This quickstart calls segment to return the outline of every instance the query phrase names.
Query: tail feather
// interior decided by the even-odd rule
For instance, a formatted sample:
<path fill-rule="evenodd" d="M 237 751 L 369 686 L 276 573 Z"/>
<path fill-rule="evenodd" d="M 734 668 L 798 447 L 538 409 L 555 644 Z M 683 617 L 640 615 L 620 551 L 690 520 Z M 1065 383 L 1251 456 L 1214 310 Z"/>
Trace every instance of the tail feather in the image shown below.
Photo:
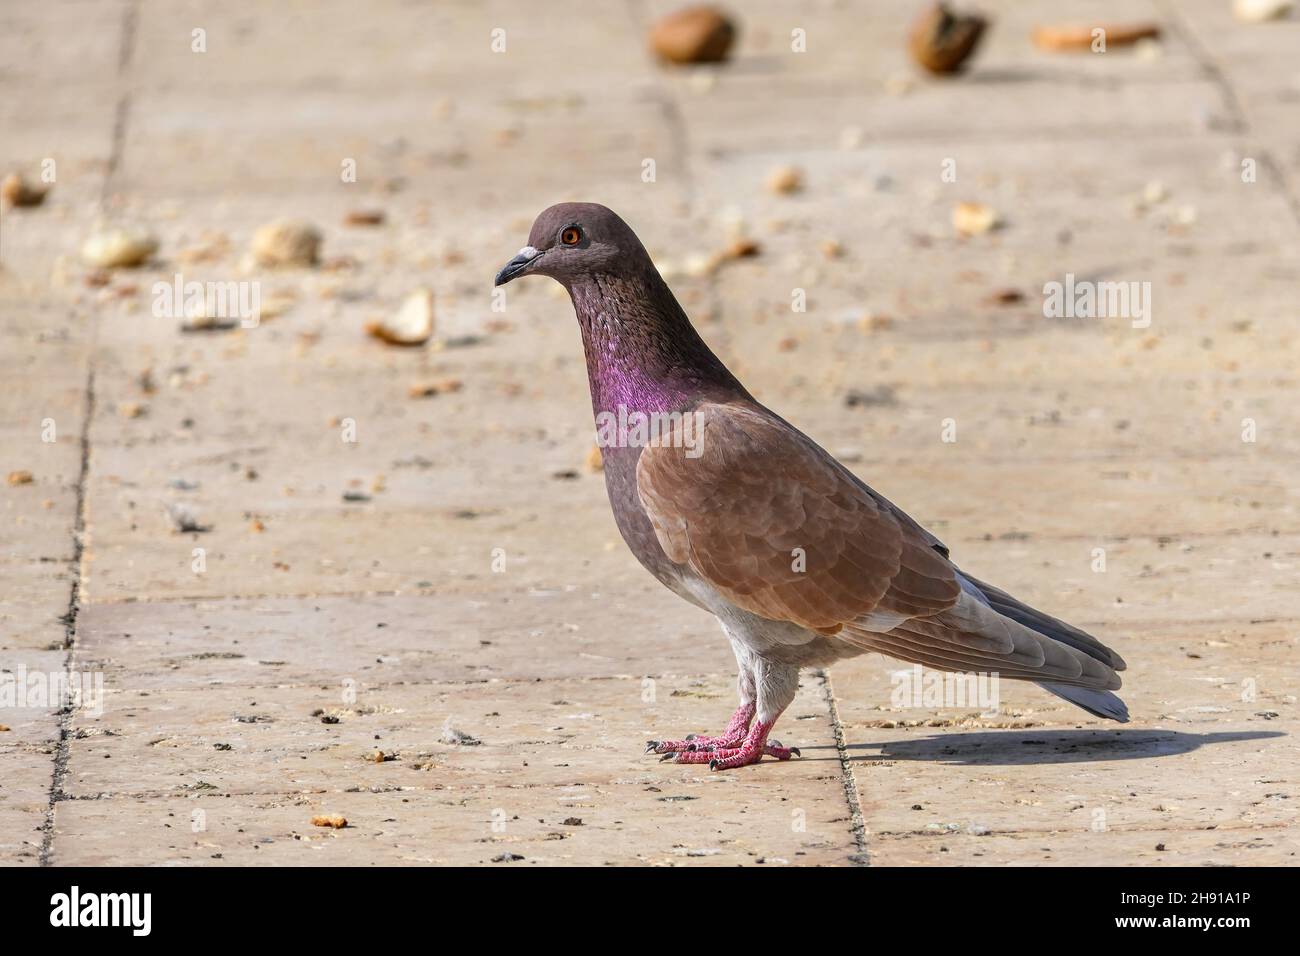
<path fill-rule="evenodd" d="M 1123 671 L 1127 666 L 1121 656 L 1091 635 L 1054 617 L 1027 605 L 998 588 L 997 588 L 962 573 L 981 593 L 988 604 L 1000 613 L 1044 635 L 1081 651 L 1117 671 Z"/>
<path fill-rule="evenodd" d="M 1126 706 L 1120 698 L 1112 692 L 1058 683 L 1040 682 L 1039 686 L 1053 694 L 1064 699 L 1098 717 L 1109 719 L 1124 723 L 1129 722 L 1129 714 Z"/>
<path fill-rule="evenodd" d="M 1098 717 L 1128 723 L 1129 717 L 1126 705 L 1112 690 L 1119 687 L 1118 671 L 1125 669 L 1125 662 L 1119 654 L 1085 632 L 1023 603 L 1000 589 L 963 575 L 959 578 L 964 589 L 982 599 L 991 609 L 1023 626 L 1084 656 L 1083 660 L 1092 666 L 1089 671 L 1099 666 L 1114 678 L 1108 686 L 1080 686 L 1091 681 L 1039 681 L 1039 686 Z"/>
<path fill-rule="evenodd" d="M 1123 659 L 1095 637 L 1031 607 L 992 586 L 958 572 L 957 579 L 963 592 L 951 606 L 936 614 L 888 622 L 887 629 L 879 627 L 883 622 L 869 614 L 842 627 L 837 636 L 857 646 L 940 670 L 959 672 L 993 672 L 1010 679 L 1031 681 L 1097 717 L 1125 722 L 1130 718 L 1124 702 L 1112 692 L 1122 686 L 1118 671 L 1125 667 Z"/>

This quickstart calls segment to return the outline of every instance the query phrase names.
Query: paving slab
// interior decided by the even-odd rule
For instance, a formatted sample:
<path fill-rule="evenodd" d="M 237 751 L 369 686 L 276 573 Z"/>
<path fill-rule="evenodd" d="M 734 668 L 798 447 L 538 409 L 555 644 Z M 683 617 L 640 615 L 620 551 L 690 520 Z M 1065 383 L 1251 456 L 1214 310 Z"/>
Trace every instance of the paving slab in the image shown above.
<path fill-rule="evenodd" d="M 730 706 L 731 683 L 716 678 L 656 680 L 650 702 L 644 681 L 631 679 L 550 680 L 541 701 L 532 682 L 357 687 L 355 700 L 344 705 L 336 688 L 196 689 L 111 696 L 99 720 L 78 720 L 68 800 L 59 804 L 56 831 L 57 863 L 107 863 L 102 844 L 135 846 L 134 861 L 205 861 L 269 864 L 386 863 L 487 863 L 506 853 L 537 863 L 842 863 L 855 852 L 821 680 L 806 680 L 795 703 L 791 738 L 829 755 L 781 764 L 779 780 L 709 774 L 705 768 L 665 768 L 641 752 L 645 739 L 667 727 L 714 726 Z M 311 827 L 312 815 L 344 814 L 350 826 L 331 835 Z M 442 744 L 443 724 L 450 721 L 479 744 Z M 357 859 L 333 839 L 355 833 L 365 848 Z M 339 723 L 325 725 L 311 710 L 322 709 Z M 391 759 L 377 762 L 370 755 L 378 750 Z"/>
<path fill-rule="evenodd" d="M 296 685 L 327 678 L 382 683 L 436 681 L 469 682 L 571 677 L 655 676 L 666 673 L 705 674 L 728 669 L 735 660 L 716 620 L 668 594 L 633 588 L 613 600 L 588 590 L 567 589 L 485 597 L 359 595 L 93 605 L 84 610 L 79 656 L 121 686 L 144 690 L 228 684 L 237 686 Z M 303 638 L 303 618 L 310 622 L 311 639 Z"/>

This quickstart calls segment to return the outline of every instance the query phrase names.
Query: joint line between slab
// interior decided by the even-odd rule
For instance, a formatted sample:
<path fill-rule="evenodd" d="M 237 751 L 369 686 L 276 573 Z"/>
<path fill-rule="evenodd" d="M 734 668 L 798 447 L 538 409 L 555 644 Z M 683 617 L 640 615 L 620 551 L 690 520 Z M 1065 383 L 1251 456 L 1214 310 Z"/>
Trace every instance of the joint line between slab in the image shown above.
<path fill-rule="evenodd" d="M 1240 97 L 1226 74 L 1183 17 L 1175 4 L 1160 0 L 1159 6 L 1207 79 L 1217 87 L 1232 121 L 1232 133 L 1246 133 L 1250 131 L 1250 125 Z"/>
<path fill-rule="evenodd" d="M 820 674 L 833 732 L 837 754 L 840 762 L 841 780 L 850 815 L 851 825 L 856 851 L 849 859 L 858 866 L 869 866 L 869 852 L 866 840 L 866 825 L 854 772 L 847 748 L 846 739 L 836 704 L 829 671 L 823 670 Z"/>
<path fill-rule="evenodd" d="M 116 106 L 109 157 L 101 192 L 101 206 L 106 208 L 114 181 L 122 158 L 131 102 L 130 88 L 124 88 L 120 93 Z M 137 25 L 139 0 L 131 0 L 124 10 L 117 68 L 118 82 L 123 84 L 132 58 Z"/>
<path fill-rule="evenodd" d="M 68 609 L 64 617 L 65 673 L 70 677 L 74 665 L 78 618 L 82 600 L 82 584 L 84 577 L 88 482 L 91 452 L 90 434 L 96 409 L 95 368 L 98 323 L 92 320 L 87 341 L 87 368 L 80 439 L 80 463 L 76 491 L 76 507 L 73 530 L 72 580 L 70 584 Z M 64 790 L 70 756 L 69 744 L 74 704 L 71 698 L 62 701 L 59 713 L 59 733 L 54 755 L 48 805 L 43 826 L 39 865 L 43 867 L 52 864 L 55 811 L 58 803 L 67 797 Z M 119 96 L 110 146 L 110 156 L 101 191 L 101 206 L 106 206 L 114 178 L 122 156 L 129 113 L 130 91 L 125 88 Z M 124 9 L 117 72 L 118 83 L 123 82 L 132 57 L 138 18 L 138 0 L 131 0 Z"/>
<path fill-rule="evenodd" d="M 1215 61 L 1213 55 L 1199 39 L 1183 17 L 1175 4 L 1171 4 L 1164 0 L 1160 5 L 1204 73 L 1218 88 L 1233 121 L 1232 133 L 1243 134 L 1252 132 L 1249 115 L 1244 106 L 1244 102 L 1226 71 Z M 1284 165 L 1277 162 L 1272 152 L 1261 143 L 1258 151 L 1260 162 L 1279 183 L 1288 210 L 1296 221 L 1300 224 L 1300 198 Z"/>
<path fill-rule="evenodd" d="M 90 430 L 95 408 L 95 370 L 93 362 L 94 335 L 92 330 L 91 341 L 92 357 L 88 359 L 88 370 L 83 409 L 83 421 L 80 439 L 81 458 L 76 493 L 76 509 L 73 531 L 72 581 L 70 586 L 68 609 L 63 618 L 65 626 L 64 646 L 65 650 L 64 671 L 70 677 L 74 661 L 77 620 L 81 604 L 86 518 L 86 503 L 90 453 Z M 54 756 L 49 798 L 45 817 L 39 861 L 41 866 L 49 866 L 51 861 L 55 807 L 60 800 L 65 799 L 64 786 L 70 753 L 69 746 L 73 705 L 69 698 L 60 703 L 59 732 Z M 69 678 L 67 687 L 73 686 Z"/>
<path fill-rule="evenodd" d="M 1242 99 L 1228 74 L 1216 62 L 1213 55 L 1188 24 L 1175 4 L 1164 2 L 1161 6 L 1205 74 L 1217 86 L 1234 124 L 1233 133 L 1243 134 L 1252 132 L 1251 122 Z M 1282 198 L 1286 200 L 1287 210 L 1296 221 L 1300 223 L 1300 200 L 1284 167 L 1262 143 L 1258 143 L 1260 155 L 1260 163 L 1282 187 Z"/>

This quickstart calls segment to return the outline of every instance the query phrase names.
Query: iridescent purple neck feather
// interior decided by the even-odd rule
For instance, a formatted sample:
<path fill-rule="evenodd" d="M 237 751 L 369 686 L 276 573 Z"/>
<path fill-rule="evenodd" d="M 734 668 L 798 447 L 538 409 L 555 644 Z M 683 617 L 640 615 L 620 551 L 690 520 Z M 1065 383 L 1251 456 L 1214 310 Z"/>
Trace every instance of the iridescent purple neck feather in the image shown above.
<path fill-rule="evenodd" d="M 705 398 L 726 400 L 748 394 L 702 340 L 647 256 L 645 262 L 620 274 L 579 275 L 566 282 L 581 329 L 594 413 L 616 411 L 620 405 L 631 411 L 648 413 L 682 410 Z"/>

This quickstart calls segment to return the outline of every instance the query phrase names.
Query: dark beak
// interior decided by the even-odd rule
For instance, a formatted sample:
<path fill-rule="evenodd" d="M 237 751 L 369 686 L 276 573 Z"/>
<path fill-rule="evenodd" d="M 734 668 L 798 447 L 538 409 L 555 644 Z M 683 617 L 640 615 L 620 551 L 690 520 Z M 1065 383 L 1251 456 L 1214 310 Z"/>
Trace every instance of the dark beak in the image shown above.
<path fill-rule="evenodd" d="M 494 286 L 500 286 L 527 271 L 529 267 L 542 253 L 531 246 L 525 247 L 498 272 L 495 278 Z"/>

